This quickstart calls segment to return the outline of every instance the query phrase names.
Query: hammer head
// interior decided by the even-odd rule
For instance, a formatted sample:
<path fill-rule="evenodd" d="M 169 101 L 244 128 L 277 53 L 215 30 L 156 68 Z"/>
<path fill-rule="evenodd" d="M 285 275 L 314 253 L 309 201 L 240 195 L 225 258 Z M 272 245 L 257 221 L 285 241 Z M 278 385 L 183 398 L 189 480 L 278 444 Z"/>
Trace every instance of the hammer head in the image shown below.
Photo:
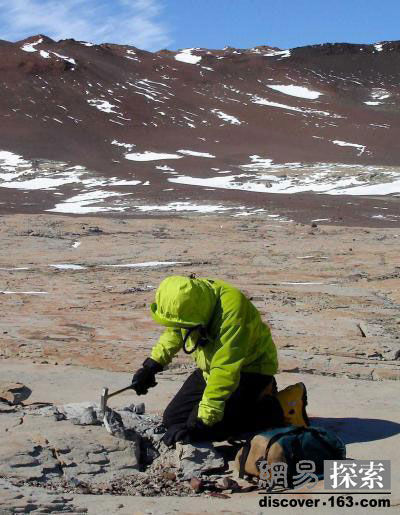
<path fill-rule="evenodd" d="M 108 398 L 109 389 L 106 387 L 104 387 L 102 391 L 100 406 L 101 413 L 105 416 L 107 404 Z"/>

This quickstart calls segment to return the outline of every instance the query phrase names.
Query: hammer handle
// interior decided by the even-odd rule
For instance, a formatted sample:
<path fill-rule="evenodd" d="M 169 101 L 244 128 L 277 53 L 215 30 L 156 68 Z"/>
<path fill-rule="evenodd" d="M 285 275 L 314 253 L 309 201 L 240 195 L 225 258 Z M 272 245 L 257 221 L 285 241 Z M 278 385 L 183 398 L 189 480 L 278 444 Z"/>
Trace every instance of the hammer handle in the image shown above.
<path fill-rule="evenodd" d="M 131 390 L 131 386 L 129 386 L 124 388 L 123 388 L 114 392 L 110 394 L 108 394 L 107 398 L 109 398 L 124 392 L 125 391 L 129 390 L 130 388 Z"/>

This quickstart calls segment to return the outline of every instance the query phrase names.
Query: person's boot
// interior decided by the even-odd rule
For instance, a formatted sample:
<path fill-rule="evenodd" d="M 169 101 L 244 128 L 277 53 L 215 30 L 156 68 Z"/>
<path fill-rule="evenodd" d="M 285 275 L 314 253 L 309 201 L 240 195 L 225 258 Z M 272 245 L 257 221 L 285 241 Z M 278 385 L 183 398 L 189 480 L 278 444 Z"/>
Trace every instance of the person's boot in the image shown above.
<path fill-rule="evenodd" d="M 284 422 L 288 425 L 301 426 L 305 427 L 309 426 L 309 419 L 306 412 L 307 400 L 307 391 L 304 383 L 300 382 L 289 386 L 283 390 L 278 392 L 276 396 L 280 403 L 284 414 Z"/>

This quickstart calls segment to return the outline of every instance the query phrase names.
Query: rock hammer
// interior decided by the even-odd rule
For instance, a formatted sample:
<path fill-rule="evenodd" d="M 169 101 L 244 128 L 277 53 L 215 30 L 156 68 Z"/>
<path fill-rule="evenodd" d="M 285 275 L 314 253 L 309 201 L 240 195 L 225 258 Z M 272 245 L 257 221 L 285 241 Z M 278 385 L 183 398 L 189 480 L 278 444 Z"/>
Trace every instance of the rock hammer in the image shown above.
<path fill-rule="evenodd" d="M 130 384 L 129 386 L 116 391 L 111 393 L 109 393 L 109 389 L 106 387 L 103 388 L 101 398 L 100 405 L 100 409 L 103 416 L 106 414 L 106 411 L 108 399 L 114 396 L 133 388 Z"/>

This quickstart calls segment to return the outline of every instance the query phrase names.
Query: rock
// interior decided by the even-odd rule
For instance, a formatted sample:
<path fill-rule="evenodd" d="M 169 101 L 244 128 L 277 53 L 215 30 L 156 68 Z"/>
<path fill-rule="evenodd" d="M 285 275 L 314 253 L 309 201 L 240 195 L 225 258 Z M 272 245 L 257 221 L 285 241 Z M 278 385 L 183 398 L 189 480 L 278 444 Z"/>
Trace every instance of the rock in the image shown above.
<path fill-rule="evenodd" d="M 20 404 L 27 399 L 31 395 L 32 391 L 28 387 L 21 383 L 12 383 L 4 381 L 0 381 L 0 400 L 5 401 L 12 405 Z"/>
<path fill-rule="evenodd" d="M 174 481 L 176 480 L 176 473 L 172 471 L 167 471 L 163 472 L 163 478 L 167 480 Z"/>
<path fill-rule="evenodd" d="M 210 496 L 213 497 L 224 499 L 228 499 L 231 498 L 227 495 L 222 493 L 216 492 L 212 492 L 211 491 Z"/>
<path fill-rule="evenodd" d="M 210 442 L 200 442 L 195 445 L 177 443 L 175 453 L 176 463 L 176 467 L 180 469 L 183 475 L 183 479 L 190 479 L 193 477 L 199 477 L 204 473 L 213 470 L 223 468 L 225 464 L 222 456 L 213 446 Z"/>
<path fill-rule="evenodd" d="M 66 420 L 66 416 L 64 412 L 59 411 L 57 407 L 53 406 L 45 406 L 41 408 L 40 408 L 33 412 L 34 415 L 48 416 L 51 417 L 56 421 Z"/>
<path fill-rule="evenodd" d="M 130 406 L 123 408 L 123 411 L 129 411 L 136 414 L 141 415 L 145 413 L 145 405 L 144 403 L 140 403 L 136 405 L 135 404 L 131 404 Z"/>
<path fill-rule="evenodd" d="M 56 450 L 57 458 L 62 468 L 63 477 L 70 480 L 75 479 L 89 483 L 105 481 L 111 478 L 115 479 L 124 477 L 130 471 L 137 471 L 140 466 L 140 442 L 139 437 L 128 441 L 110 436 L 101 427 L 92 427 L 88 433 L 73 437 L 61 438 L 51 443 Z"/>
<path fill-rule="evenodd" d="M 141 434 L 153 439 L 154 435 L 161 434 L 165 432 L 165 428 L 161 424 L 161 417 L 153 415 L 140 415 L 125 408 L 125 409 L 118 411 L 122 419 L 123 424 L 126 429 L 132 429 Z"/>
<path fill-rule="evenodd" d="M 51 513 L 56 514 L 66 513 L 79 514 L 88 512 L 87 508 L 80 508 L 74 505 L 72 499 L 67 497 L 41 491 L 35 492 L 24 492 L 20 489 L 16 492 L 11 487 L 7 487 L 1 490 L 1 514 L 28 513 Z"/>
<path fill-rule="evenodd" d="M 7 402 L 0 401 L 0 413 L 13 413 L 17 410 L 16 406 L 13 406 L 11 405 Z"/>
<path fill-rule="evenodd" d="M 57 407 L 57 410 L 65 415 L 65 418 L 69 420 L 76 419 L 80 420 L 82 416 L 89 407 L 96 411 L 96 415 L 99 416 L 100 410 L 98 405 L 94 403 L 88 402 L 83 402 L 81 403 L 72 403 L 63 405 Z"/>
<path fill-rule="evenodd" d="M 79 420 L 79 424 L 82 425 L 101 425 L 101 421 L 98 420 L 96 412 L 92 406 L 90 406 L 84 410 Z"/>
<path fill-rule="evenodd" d="M 382 369 L 377 368 L 372 372 L 372 376 L 373 380 L 395 380 L 399 381 L 400 379 L 400 370 L 394 369 L 396 370 L 386 369 L 382 368 Z"/>
<path fill-rule="evenodd" d="M 144 414 L 145 412 L 145 405 L 144 403 L 140 403 L 136 405 L 135 406 L 134 412 L 137 414 Z"/>
<path fill-rule="evenodd" d="M 15 478 L 25 480 L 42 480 L 46 478 L 51 478 L 58 477 L 61 472 L 58 461 L 53 454 L 50 448 L 38 445 L 31 440 L 22 439 L 9 442 L 7 446 L 0 448 L 0 475 L 9 478 Z"/>
<path fill-rule="evenodd" d="M 104 425 L 106 429 L 110 434 L 119 438 L 126 439 L 127 437 L 123 421 L 121 415 L 117 412 L 108 408 L 107 408 L 103 419 Z"/>
<path fill-rule="evenodd" d="M 89 227 L 88 230 L 91 234 L 92 233 L 97 234 L 105 232 L 97 226 L 92 226 L 94 227 Z"/>
<path fill-rule="evenodd" d="M 361 322 L 357 324 L 357 325 L 361 333 L 362 337 L 368 337 L 369 333 L 368 329 L 365 323 Z"/>
<path fill-rule="evenodd" d="M 198 493 L 202 490 L 204 485 L 202 480 L 196 477 L 192 477 L 190 481 L 190 487 L 197 493 Z"/>
<path fill-rule="evenodd" d="M 381 360 L 384 359 L 382 354 L 381 353 L 377 351 L 374 351 L 369 354 L 366 356 L 370 359 L 377 359 Z"/>
<path fill-rule="evenodd" d="M 258 485 L 257 484 L 253 484 L 251 485 L 245 486 L 243 487 L 239 486 L 241 494 L 242 493 L 246 493 L 251 492 L 258 489 Z"/>
<path fill-rule="evenodd" d="M 236 490 L 240 489 L 239 484 L 234 480 L 233 479 L 228 477 L 224 477 L 217 485 L 221 490 Z"/>

